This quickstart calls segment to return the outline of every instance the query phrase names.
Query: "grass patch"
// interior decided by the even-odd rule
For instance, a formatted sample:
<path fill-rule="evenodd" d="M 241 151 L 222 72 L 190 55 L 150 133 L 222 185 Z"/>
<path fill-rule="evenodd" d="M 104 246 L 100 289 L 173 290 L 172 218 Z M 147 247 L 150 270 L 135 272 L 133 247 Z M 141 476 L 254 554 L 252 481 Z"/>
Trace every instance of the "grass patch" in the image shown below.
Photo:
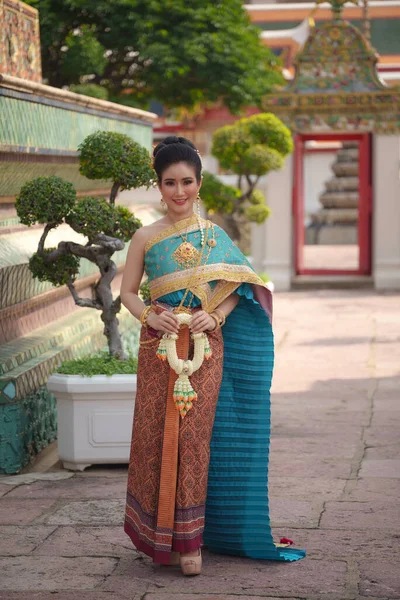
<path fill-rule="evenodd" d="M 112 356 L 107 352 L 100 352 L 92 356 L 89 356 L 78 359 L 64 361 L 57 369 L 57 373 L 71 375 L 79 375 L 85 377 L 90 377 L 96 375 L 105 375 L 110 376 L 118 374 L 137 374 L 137 358 L 130 355 L 127 360 L 119 360 Z"/>

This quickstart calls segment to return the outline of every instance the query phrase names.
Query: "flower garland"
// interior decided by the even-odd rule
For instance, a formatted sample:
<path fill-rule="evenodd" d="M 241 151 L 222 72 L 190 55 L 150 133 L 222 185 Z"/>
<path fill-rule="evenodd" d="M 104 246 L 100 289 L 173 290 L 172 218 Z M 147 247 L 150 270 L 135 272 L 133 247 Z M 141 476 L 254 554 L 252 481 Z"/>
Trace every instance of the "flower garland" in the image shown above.
<path fill-rule="evenodd" d="M 176 347 L 177 334 L 165 333 L 162 337 L 156 355 L 160 360 L 168 360 L 169 365 L 175 372 L 179 376 L 174 385 L 173 397 L 176 407 L 179 411 L 182 419 L 192 407 L 195 400 L 197 400 L 197 394 L 194 390 L 190 382 L 189 377 L 202 366 L 204 359 L 208 360 L 212 354 L 208 338 L 205 332 L 191 334 L 194 341 L 194 353 L 193 360 L 186 360 L 178 358 Z M 189 325 L 193 315 L 186 313 L 178 313 L 177 316 L 180 325 Z"/>

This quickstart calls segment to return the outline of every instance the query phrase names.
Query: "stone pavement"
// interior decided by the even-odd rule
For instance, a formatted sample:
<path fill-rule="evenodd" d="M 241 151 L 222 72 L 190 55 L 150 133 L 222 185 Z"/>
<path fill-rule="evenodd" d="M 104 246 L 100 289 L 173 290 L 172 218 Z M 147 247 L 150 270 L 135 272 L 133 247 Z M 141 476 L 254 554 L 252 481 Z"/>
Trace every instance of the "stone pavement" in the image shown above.
<path fill-rule="evenodd" d="M 0 478 L 0 600 L 253 600 L 260 599 L 351 600 L 400 599 L 400 458 L 400 294 L 380 295 L 371 291 L 324 291 L 275 294 L 275 323 L 277 354 L 273 391 L 273 433 L 270 474 L 271 511 L 274 537 L 288 536 L 308 552 L 307 558 L 291 565 L 214 555 L 204 550 L 204 568 L 201 577 L 184 578 L 177 568 L 155 566 L 146 558 L 135 552 L 122 528 L 126 475 L 126 467 L 91 467 L 85 473 L 72 474 L 55 467 L 52 471 Z"/>

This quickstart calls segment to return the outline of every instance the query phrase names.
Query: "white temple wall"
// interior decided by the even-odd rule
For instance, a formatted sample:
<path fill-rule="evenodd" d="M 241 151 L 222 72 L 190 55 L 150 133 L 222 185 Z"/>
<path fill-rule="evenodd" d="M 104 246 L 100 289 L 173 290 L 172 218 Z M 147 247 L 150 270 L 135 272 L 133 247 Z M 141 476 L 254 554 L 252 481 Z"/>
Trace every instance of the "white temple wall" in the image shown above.
<path fill-rule="evenodd" d="M 400 289 L 400 135 L 374 135 L 373 140 L 373 221 L 372 225 L 373 237 L 372 263 L 373 267 L 374 284 L 376 289 Z"/>
<path fill-rule="evenodd" d="M 271 215 L 262 226 L 253 224 L 253 266 L 257 272 L 266 273 L 272 281 L 277 291 L 290 290 L 293 266 L 293 244 L 292 199 L 293 163 L 293 154 L 286 158 L 284 168 L 279 171 L 272 172 L 260 182 L 260 186 L 266 197 L 267 203 L 271 210 Z"/>

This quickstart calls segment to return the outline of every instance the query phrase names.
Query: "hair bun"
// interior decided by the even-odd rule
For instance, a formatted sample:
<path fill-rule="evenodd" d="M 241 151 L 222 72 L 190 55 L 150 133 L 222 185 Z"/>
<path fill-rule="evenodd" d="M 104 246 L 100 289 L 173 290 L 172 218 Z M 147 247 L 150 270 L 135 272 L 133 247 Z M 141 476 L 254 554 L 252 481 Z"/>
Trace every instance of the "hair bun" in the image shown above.
<path fill-rule="evenodd" d="M 157 153 L 164 149 L 168 146 L 174 144 L 180 144 L 188 146 L 197 152 L 196 146 L 189 140 L 187 138 L 174 136 L 168 136 L 154 148 L 153 153 L 154 158 L 157 154 Z"/>

